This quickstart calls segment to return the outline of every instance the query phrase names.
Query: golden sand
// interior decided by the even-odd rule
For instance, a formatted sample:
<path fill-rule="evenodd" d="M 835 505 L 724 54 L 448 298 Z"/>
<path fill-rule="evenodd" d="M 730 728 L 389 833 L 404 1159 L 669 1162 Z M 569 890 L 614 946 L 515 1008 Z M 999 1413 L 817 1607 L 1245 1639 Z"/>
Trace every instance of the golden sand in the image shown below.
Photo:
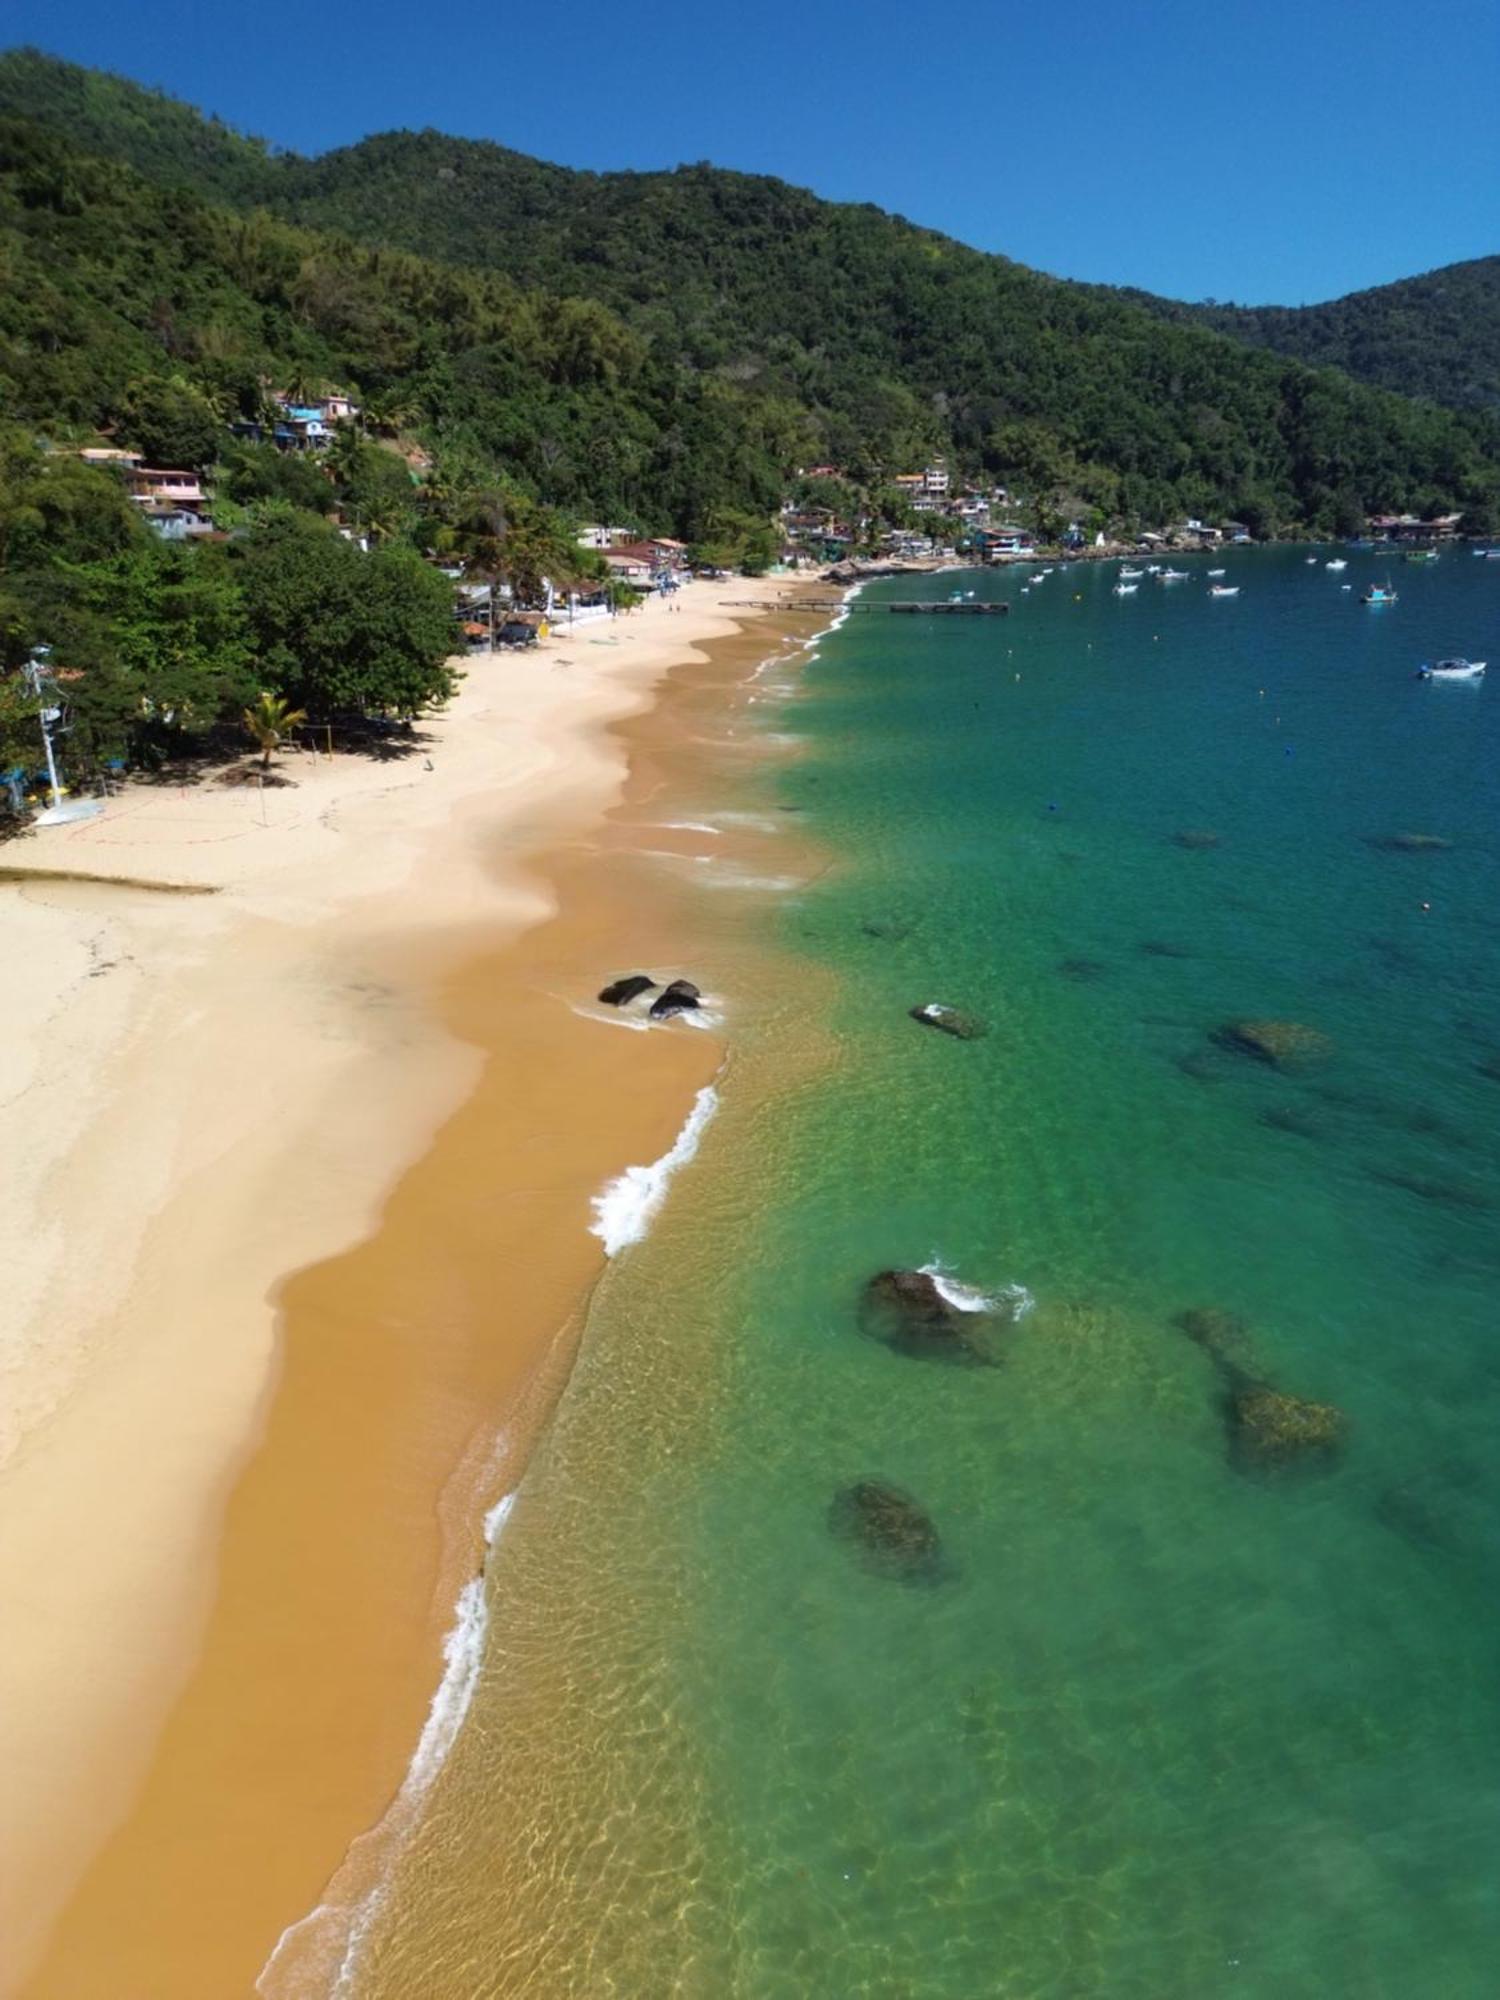
<path fill-rule="evenodd" d="M 721 915 L 695 888 L 695 870 L 754 850 L 754 835 L 724 839 L 651 823 L 666 799 L 689 801 L 750 669 L 776 645 L 777 620 L 715 644 L 711 665 L 675 679 L 656 711 L 625 728 L 633 758 L 625 802 L 605 824 L 536 864 L 558 915 L 442 980 L 442 1010 L 450 1035 L 485 1054 L 476 1087 L 387 1199 L 373 1235 L 290 1278 L 280 1290 L 279 1370 L 256 1449 L 231 1492 L 217 1549 L 217 1584 L 195 1661 L 123 1821 L 83 1878 L 24 1992 L 34 2000 L 181 2000 L 247 1994 L 283 1929 L 314 1907 L 353 1839 L 378 1821 L 400 1784 L 441 1670 L 440 1650 L 460 1587 L 476 1566 L 482 1511 L 513 1482 L 565 1376 L 581 1307 L 603 1258 L 588 1228 L 590 1197 L 626 1164 L 659 1158 L 723 1054 L 716 1035 L 681 1024 L 666 1032 L 631 1034 L 574 1011 L 609 977 L 631 970 L 698 975 Z"/>

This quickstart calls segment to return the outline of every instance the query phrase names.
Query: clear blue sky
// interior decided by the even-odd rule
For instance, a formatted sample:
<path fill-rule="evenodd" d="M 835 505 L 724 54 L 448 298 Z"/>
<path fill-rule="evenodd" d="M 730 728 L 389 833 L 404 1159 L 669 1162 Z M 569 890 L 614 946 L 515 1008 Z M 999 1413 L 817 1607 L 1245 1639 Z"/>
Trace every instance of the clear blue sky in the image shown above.
<path fill-rule="evenodd" d="M 598 5 L 598 0 L 358 0 L 0 0 L 0 35 L 157 85 L 281 145 L 313 153 L 388 128 L 435 126 L 583 168 L 667 166 L 696 159 L 777 175 L 836 199 L 865 200 L 1060 275 L 1143 286 L 1169 295 L 1302 303 L 1500 249 L 1500 0 L 1431 0 L 1403 7 L 1342 0 L 1048 0 L 930 6 L 879 0 L 833 6 Z"/>

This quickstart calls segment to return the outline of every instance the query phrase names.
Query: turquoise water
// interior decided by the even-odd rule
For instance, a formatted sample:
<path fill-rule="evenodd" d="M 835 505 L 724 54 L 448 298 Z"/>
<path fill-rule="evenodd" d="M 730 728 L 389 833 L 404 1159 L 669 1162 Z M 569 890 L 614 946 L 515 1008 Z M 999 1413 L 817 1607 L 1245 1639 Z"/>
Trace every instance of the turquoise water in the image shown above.
<path fill-rule="evenodd" d="M 743 1019 L 718 1118 L 649 1240 L 619 1260 L 599 1295 L 579 1372 L 492 1563 L 492 1646 L 469 1723 L 394 1892 L 363 1991 L 798 1996 L 1320 2000 L 1488 1995 L 1499 1963 L 1500 1312 L 1499 690 L 1415 682 L 1418 661 L 1455 650 L 1500 661 L 1500 575 L 1465 555 L 1394 571 L 1396 608 L 1354 602 L 1380 559 L 1355 555 L 1341 580 L 1288 549 L 1227 557 L 1240 597 L 1210 601 L 1202 574 L 1118 600 L 1098 567 L 968 580 L 1016 606 L 1007 621 L 889 617 L 878 585 L 811 657 L 795 693 L 757 712 L 800 750 L 762 790 L 833 864 L 770 912 L 778 972 Z M 915 1360 L 861 1334 L 857 1299 L 873 1271 L 936 1261 L 984 1292 L 1022 1283 L 1036 1299 L 993 1369 Z M 1174 1320 L 1194 1306 L 1242 1318 L 1258 1378 L 1344 1413 L 1344 1446 L 1331 1461 L 1256 1471 L 1231 1458 L 1221 1377 Z M 943 1539 L 942 1580 L 915 1584 L 869 1570 L 829 1528 L 834 1493 L 875 1477 L 915 1495 Z M 1296 1021 L 1329 1038 L 1326 1061 L 1286 1074 L 1220 1046 L 1214 1031 L 1244 1016 Z M 972 1011 L 989 1032 L 957 1042 L 908 1019 L 927 1000 Z"/>

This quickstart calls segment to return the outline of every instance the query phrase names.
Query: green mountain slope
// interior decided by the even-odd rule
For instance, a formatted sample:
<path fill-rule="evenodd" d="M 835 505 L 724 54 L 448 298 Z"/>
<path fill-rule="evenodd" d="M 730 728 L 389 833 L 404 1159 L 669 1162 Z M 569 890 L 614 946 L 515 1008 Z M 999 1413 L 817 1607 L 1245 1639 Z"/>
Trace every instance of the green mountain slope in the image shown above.
<path fill-rule="evenodd" d="M 1456 408 L 1500 409 L 1500 255 L 1458 264 L 1305 308 L 1243 307 L 1227 304 L 1183 305 L 1131 292 L 1121 295 L 1163 316 L 1211 329 L 1314 365 L 1337 367 L 1363 381 Z"/>
<path fill-rule="evenodd" d="M 1484 414 L 1452 415 L 1268 353 L 1109 293 L 1048 278 L 868 208 L 832 204 L 776 181 L 698 166 L 655 174 L 576 174 L 491 145 L 428 134 L 390 133 L 315 160 L 277 155 L 138 87 L 23 52 L 0 59 L 0 104 L 67 135 L 66 146 L 133 163 L 163 200 L 268 208 L 302 226 L 443 260 L 456 269 L 421 280 L 437 293 L 499 285 L 509 335 L 525 290 L 573 300 L 568 324 L 584 330 L 591 380 L 559 383 L 553 329 L 527 334 L 548 350 L 553 377 L 530 385 L 524 344 L 481 341 L 474 329 L 424 320 L 409 269 L 323 234 L 298 254 L 332 263 L 359 295 L 341 315 L 303 289 L 263 331 L 270 348 L 316 337 L 364 391 L 411 384 L 425 421 L 476 424 L 541 496 L 604 512 L 629 508 L 693 532 L 713 506 L 756 506 L 797 461 L 828 458 L 868 478 L 936 451 L 1105 517 L 1150 522 L 1185 512 L 1240 515 L 1257 525 L 1351 526 L 1365 507 L 1462 507 L 1485 522 L 1496 506 L 1500 426 Z M 400 335 L 367 339 L 368 324 L 395 318 Z M 183 267 L 177 281 L 190 295 L 210 275 Z M 399 298 L 387 297 L 386 272 L 400 269 Z M 585 386 L 593 402 L 586 421 L 575 406 Z M 617 407 L 625 452 L 611 440 Z M 198 231 L 218 243 L 225 222 Z"/>

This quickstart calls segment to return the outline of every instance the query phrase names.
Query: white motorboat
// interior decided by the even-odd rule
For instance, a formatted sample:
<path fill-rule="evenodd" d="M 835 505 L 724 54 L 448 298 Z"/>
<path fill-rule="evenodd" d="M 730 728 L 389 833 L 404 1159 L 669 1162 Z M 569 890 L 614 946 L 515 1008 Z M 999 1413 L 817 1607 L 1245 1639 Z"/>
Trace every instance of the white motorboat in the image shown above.
<path fill-rule="evenodd" d="M 1223 567 L 1210 569 L 1206 572 L 1209 578 L 1221 578 L 1227 573 Z"/>
<path fill-rule="evenodd" d="M 1118 573 L 1121 579 L 1138 579 L 1144 574 L 1143 570 L 1122 565 Z"/>
<path fill-rule="evenodd" d="M 1418 669 L 1418 677 L 1435 681 L 1470 681 L 1479 679 L 1484 675 L 1487 663 L 1483 661 L 1473 662 L 1463 658 L 1452 658 L 1424 664 Z"/>
<path fill-rule="evenodd" d="M 1336 558 L 1326 562 L 1324 566 L 1328 572 L 1342 572 L 1348 567 L 1346 559 Z"/>
<path fill-rule="evenodd" d="M 1222 584 L 1211 584 L 1209 594 L 1213 598 L 1225 598 L 1237 596 L 1239 592 L 1239 587 Z"/>
<path fill-rule="evenodd" d="M 1177 571 L 1169 568 L 1163 570 L 1159 573 L 1158 580 L 1164 583 L 1181 580 L 1186 580 L 1189 572 Z"/>
<path fill-rule="evenodd" d="M 1117 582 L 1113 587 L 1113 594 L 1121 596 L 1135 594 L 1140 586 L 1134 582 Z"/>

